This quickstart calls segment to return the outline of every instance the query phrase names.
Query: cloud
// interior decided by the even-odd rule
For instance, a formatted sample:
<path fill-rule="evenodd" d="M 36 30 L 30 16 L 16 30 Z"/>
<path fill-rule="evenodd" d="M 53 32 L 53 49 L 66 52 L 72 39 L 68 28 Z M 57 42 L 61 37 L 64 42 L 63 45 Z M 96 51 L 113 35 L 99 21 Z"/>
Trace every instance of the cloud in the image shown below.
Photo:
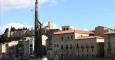
<path fill-rule="evenodd" d="M 14 22 L 10 22 L 12 23 L 9 23 L 5 25 L 0 27 L 0 34 L 3 34 L 6 28 L 8 28 L 15 27 L 16 29 L 19 28 L 28 27 L 26 28 L 30 28 L 34 27 L 26 24 L 23 24 Z"/>
<path fill-rule="evenodd" d="M 0 0 L 0 10 L 3 11 L 15 9 L 24 8 L 30 8 L 34 7 L 35 0 Z M 39 6 L 46 4 L 55 5 L 57 4 L 57 0 L 39 0 Z"/>

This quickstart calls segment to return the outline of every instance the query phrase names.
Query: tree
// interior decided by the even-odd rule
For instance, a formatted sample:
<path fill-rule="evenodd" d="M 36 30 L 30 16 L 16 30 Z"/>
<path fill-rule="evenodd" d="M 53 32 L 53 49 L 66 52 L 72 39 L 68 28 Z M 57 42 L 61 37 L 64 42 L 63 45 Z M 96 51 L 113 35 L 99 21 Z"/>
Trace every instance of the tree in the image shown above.
<path fill-rule="evenodd" d="M 7 33 L 9 30 L 9 28 L 6 28 L 4 33 Z"/>
<path fill-rule="evenodd" d="M 11 27 L 11 31 L 15 31 L 16 29 L 13 27 Z"/>

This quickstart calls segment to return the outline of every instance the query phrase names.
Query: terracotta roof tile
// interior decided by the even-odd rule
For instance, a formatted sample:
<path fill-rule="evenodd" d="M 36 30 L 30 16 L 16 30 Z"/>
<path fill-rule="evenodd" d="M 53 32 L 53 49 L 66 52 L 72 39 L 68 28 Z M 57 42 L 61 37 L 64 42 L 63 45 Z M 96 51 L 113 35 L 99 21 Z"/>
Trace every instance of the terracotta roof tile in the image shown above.
<path fill-rule="evenodd" d="M 82 30 L 76 29 L 75 32 L 79 33 L 90 34 L 95 34 L 93 32 L 89 31 Z"/>
<path fill-rule="evenodd" d="M 74 33 L 76 31 L 72 30 L 68 30 L 62 31 L 63 30 L 56 32 L 53 33 L 56 34 L 63 34 L 70 33 Z"/>

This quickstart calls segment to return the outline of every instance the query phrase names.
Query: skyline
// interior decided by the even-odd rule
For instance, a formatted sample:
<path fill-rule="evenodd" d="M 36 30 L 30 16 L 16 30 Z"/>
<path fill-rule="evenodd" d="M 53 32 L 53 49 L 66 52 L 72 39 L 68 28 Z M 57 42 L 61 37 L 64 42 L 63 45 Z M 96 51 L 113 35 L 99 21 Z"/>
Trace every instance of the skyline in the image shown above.
<path fill-rule="evenodd" d="M 97 26 L 103 26 L 113 28 L 115 28 L 115 1 L 113 0 L 100 0 L 102 1 L 98 0 L 70 0 L 72 1 L 68 0 L 40 0 L 39 3 L 40 3 L 39 6 L 39 17 L 41 22 L 44 23 L 49 21 L 53 21 L 58 27 L 60 27 L 64 25 L 68 25 L 73 26 L 76 28 L 92 30 L 93 29 Z M 0 28 L 5 28 L 3 27 L 9 24 L 14 23 L 15 26 L 15 23 L 18 23 L 18 25 L 22 25 L 27 26 L 27 25 L 32 26 L 34 26 L 34 0 L 19 0 L 21 1 L 15 0 L 0 0 L 0 5 L 1 3 L 0 8 L 1 6 L 0 11 Z"/>

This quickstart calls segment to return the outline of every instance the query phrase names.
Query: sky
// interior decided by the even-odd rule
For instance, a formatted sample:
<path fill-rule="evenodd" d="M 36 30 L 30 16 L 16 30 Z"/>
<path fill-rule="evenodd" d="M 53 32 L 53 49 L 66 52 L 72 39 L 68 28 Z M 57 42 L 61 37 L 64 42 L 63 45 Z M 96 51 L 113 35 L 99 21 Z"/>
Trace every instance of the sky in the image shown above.
<path fill-rule="evenodd" d="M 115 28 L 115 0 L 39 0 L 39 17 L 41 22 L 44 23 L 50 21 L 54 22 L 57 26 L 58 27 L 64 26 L 65 25 L 69 25 L 79 29 L 93 30 L 96 26 L 103 26 L 111 28 Z M 0 33 L 4 33 L 3 32 L 6 27 L 14 26 L 17 27 L 27 26 L 25 27 L 30 27 L 34 26 L 34 0 L 0 0 Z"/>

